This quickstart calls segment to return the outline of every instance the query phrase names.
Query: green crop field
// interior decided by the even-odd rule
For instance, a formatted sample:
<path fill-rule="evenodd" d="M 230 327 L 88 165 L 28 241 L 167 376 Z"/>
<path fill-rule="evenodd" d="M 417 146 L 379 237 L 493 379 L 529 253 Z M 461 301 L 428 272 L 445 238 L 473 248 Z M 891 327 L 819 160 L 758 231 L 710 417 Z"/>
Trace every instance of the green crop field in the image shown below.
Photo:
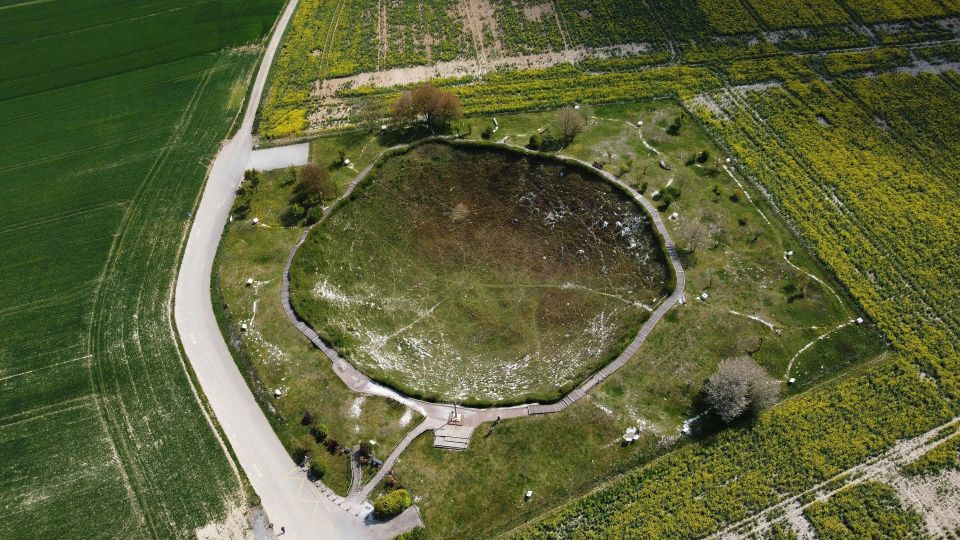
<path fill-rule="evenodd" d="M 499 150 L 428 144 L 378 163 L 369 180 L 312 233 L 296 256 L 291 273 L 291 298 L 296 311 L 349 360 L 372 377 L 409 394 L 447 402 L 476 403 L 555 401 L 620 353 L 632 339 L 651 310 L 670 293 L 665 258 L 645 211 L 599 177 L 545 159 Z"/>
<path fill-rule="evenodd" d="M 208 165 L 244 101 L 246 84 L 258 59 L 260 41 L 280 10 L 279 0 L 224 2 L 83 0 L 71 2 L 0 2 L 0 173 L 0 243 L 4 256 L 0 266 L 0 440 L 0 536 L 7 538 L 180 537 L 246 503 L 244 481 L 230 461 L 189 375 L 172 328 L 171 299 L 179 254 Z"/>
<path fill-rule="evenodd" d="M 956 40 L 958 30 L 952 22 L 960 10 L 957 2 L 931 0 L 922 2 L 815 0 L 792 2 L 777 0 L 662 0 L 651 2 L 557 0 L 550 2 L 491 0 L 472 2 L 434 1 L 428 10 L 422 2 L 342 2 L 330 0 L 305 0 L 298 10 L 274 67 L 272 84 L 260 116 L 259 134 L 269 139 L 356 125 L 370 108 L 372 94 L 390 94 L 423 78 L 429 70 L 404 70 L 417 65 L 433 68 L 431 77 L 452 88 L 464 100 L 468 114 L 498 113 L 553 107 L 573 101 L 606 102 L 627 101 L 642 97 L 684 94 L 718 84 L 713 77 L 728 61 L 798 52 L 808 53 L 843 49 Z M 387 72 L 381 79 L 362 77 L 363 72 Z M 678 70 L 678 66 L 714 69 Z M 650 72 L 637 72 L 655 66 Z"/>

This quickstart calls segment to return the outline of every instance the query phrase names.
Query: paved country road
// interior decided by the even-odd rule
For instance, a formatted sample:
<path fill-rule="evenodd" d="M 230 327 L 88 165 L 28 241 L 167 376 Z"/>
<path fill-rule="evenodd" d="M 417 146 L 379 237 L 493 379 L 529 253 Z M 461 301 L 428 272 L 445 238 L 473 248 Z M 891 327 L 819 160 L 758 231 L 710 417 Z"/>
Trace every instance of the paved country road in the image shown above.
<path fill-rule="evenodd" d="M 242 467 L 259 497 L 263 508 L 279 535 L 281 525 L 285 528 L 284 540 L 302 538 L 351 539 L 388 535 L 379 527 L 368 527 L 358 518 L 338 507 L 299 471 L 279 441 L 235 364 L 216 322 L 212 306 L 210 289 L 212 265 L 235 192 L 244 170 L 250 161 L 253 142 L 252 126 L 271 64 L 285 28 L 299 1 L 290 0 L 275 27 L 254 81 L 249 100 L 238 133 L 223 146 L 213 162 L 185 249 L 175 292 L 175 321 L 182 344 L 200 384 Z"/>

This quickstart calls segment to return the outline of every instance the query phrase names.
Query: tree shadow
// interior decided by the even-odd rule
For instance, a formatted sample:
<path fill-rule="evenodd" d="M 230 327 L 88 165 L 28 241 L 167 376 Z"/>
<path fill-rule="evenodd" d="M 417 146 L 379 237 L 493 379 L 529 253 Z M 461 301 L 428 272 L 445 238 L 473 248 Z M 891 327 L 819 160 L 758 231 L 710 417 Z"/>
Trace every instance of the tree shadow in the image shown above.
<path fill-rule="evenodd" d="M 387 147 L 410 143 L 428 137 L 450 133 L 450 128 L 440 129 L 431 129 L 431 127 L 425 124 L 413 124 L 413 125 L 398 127 L 389 127 L 386 129 L 382 129 L 378 135 L 378 141 L 380 145 Z"/>

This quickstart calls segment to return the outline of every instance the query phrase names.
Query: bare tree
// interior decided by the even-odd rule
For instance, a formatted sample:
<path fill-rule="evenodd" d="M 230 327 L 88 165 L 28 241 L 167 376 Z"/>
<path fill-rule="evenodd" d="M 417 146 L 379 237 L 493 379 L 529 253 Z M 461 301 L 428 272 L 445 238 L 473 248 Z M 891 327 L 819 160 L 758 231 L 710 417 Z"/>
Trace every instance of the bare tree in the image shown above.
<path fill-rule="evenodd" d="M 460 100 L 458 96 L 451 91 L 438 91 L 433 101 L 433 107 L 427 111 L 427 122 L 432 125 L 438 127 L 449 125 L 452 121 L 461 119 L 463 116 L 463 108 Z"/>
<path fill-rule="evenodd" d="M 704 391 L 707 403 L 716 411 L 725 423 L 729 423 L 749 412 L 757 412 L 776 403 L 779 396 L 780 387 L 779 382 L 773 379 L 752 359 L 744 356 L 721 361 L 715 373 L 709 377 L 704 386 Z"/>
<path fill-rule="evenodd" d="M 413 94 L 411 91 L 403 91 L 397 99 L 391 103 L 390 110 L 390 115 L 394 120 L 406 123 L 415 120 L 417 115 L 416 109 L 414 105 Z"/>
<path fill-rule="evenodd" d="M 571 107 L 564 107 L 559 113 L 556 122 L 557 131 L 564 145 L 569 144 L 582 130 L 586 123 L 584 117 L 576 110 Z"/>
<path fill-rule="evenodd" d="M 724 235 L 724 230 L 720 222 L 721 218 L 717 213 L 711 210 L 701 210 L 694 216 L 684 222 L 678 234 L 679 246 L 684 250 L 691 253 L 707 249 L 715 249 Z"/>

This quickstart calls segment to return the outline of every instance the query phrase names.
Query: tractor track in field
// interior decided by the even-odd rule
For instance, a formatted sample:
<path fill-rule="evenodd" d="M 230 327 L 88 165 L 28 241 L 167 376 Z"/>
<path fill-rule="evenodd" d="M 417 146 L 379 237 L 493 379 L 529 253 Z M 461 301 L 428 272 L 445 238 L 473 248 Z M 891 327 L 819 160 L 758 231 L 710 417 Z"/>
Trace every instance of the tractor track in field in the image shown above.
<path fill-rule="evenodd" d="M 130 238 L 131 225 L 139 215 L 145 202 L 145 196 L 155 176 L 169 157 L 185 130 L 196 109 L 199 99 L 209 82 L 213 66 L 204 73 L 184 108 L 165 145 L 140 184 L 125 211 L 107 256 L 106 261 L 93 289 L 94 305 L 93 314 L 88 330 L 88 353 L 91 357 L 88 372 L 98 419 L 107 437 L 110 449 L 120 471 L 132 511 L 155 536 L 159 535 L 157 520 L 172 522 L 169 515 L 157 516 L 155 509 L 144 503 L 144 492 L 151 489 L 151 480 L 138 465 L 130 428 L 130 422 L 122 398 L 110 399 L 114 389 L 107 380 L 101 363 L 106 352 L 104 323 L 108 313 L 107 299 L 103 293 L 105 284 L 117 273 L 117 267 L 128 242 L 138 242 L 140 238 Z M 139 401 L 140 397 L 127 358 L 122 363 L 126 369 L 134 398 Z M 167 514 L 166 508 L 159 508 L 160 513 Z"/>

